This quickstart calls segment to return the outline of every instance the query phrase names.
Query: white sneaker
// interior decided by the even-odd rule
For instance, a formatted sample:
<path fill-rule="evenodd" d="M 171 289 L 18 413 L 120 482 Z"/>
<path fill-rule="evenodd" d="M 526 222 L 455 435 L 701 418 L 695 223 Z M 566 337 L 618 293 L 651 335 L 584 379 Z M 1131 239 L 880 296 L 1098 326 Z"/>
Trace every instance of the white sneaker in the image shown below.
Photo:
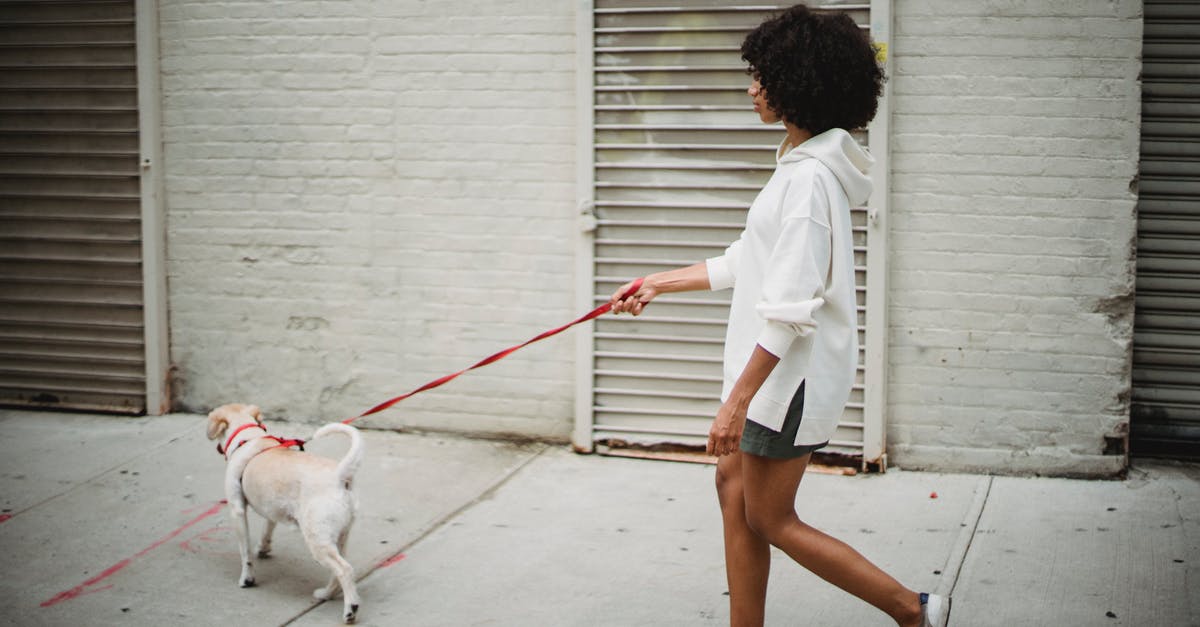
<path fill-rule="evenodd" d="M 946 627 L 948 624 L 948 619 L 951 607 L 951 598 L 934 594 L 920 593 L 921 604 L 922 608 L 922 627 Z"/>

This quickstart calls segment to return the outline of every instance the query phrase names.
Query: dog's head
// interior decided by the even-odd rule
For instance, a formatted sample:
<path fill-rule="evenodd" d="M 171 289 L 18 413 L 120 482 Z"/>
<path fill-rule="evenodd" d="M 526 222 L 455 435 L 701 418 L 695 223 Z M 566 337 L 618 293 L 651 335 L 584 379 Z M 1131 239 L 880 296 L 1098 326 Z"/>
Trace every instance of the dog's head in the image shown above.
<path fill-rule="evenodd" d="M 217 440 L 223 438 L 232 424 L 238 426 L 252 422 L 262 426 L 261 411 L 256 405 L 234 404 L 227 404 L 213 410 L 208 414 L 207 433 L 208 440 Z M 224 443 L 218 440 L 217 449 L 220 454 L 224 454 Z"/>

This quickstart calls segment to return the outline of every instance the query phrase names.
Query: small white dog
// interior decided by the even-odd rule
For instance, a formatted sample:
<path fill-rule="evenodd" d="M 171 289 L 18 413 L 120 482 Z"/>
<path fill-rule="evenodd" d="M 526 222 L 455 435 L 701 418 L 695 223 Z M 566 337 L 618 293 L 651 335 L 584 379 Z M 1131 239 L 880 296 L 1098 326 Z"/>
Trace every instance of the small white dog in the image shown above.
<path fill-rule="evenodd" d="M 302 443 L 269 436 L 263 425 L 259 408 L 253 405 L 229 404 L 213 410 L 208 416 L 207 436 L 210 440 L 219 439 L 216 450 L 226 457 L 225 492 L 238 540 L 242 564 L 239 584 L 243 587 L 253 586 L 255 582 L 248 540 L 247 503 L 267 521 L 257 553 L 260 558 L 269 555 L 273 530 L 278 523 L 292 523 L 298 526 L 313 557 L 333 572 L 328 585 L 313 592 L 314 597 L 323 600 L 332 598 L 340 586 L 344 593 L 343 619 L 349 624 L 355 620 L 360 601 L 356 588 L 353 567 L 344 559 L 343 552 L 357 508 L 357 500 L 351 489 L 352 478 L 363 457 L 363 441 L 357 429 L 341 423 L 330 423 L 318 429 L 311 438 L 316 439 L 335 431 L 350 437 L 350 449 L 340 461 L 291 449 L 291 445 Z"/>

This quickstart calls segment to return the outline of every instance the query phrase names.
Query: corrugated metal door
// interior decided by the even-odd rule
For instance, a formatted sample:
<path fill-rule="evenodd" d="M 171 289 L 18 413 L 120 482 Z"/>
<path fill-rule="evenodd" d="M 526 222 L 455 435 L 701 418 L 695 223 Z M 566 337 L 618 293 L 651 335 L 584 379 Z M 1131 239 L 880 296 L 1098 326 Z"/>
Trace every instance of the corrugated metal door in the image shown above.
<path fill-rule="evenodd" d="M 1200 4 L 1149 0 L 1145 4 L 1141 162 L 1138 209 L 1138 252 L 1131 435 L 1133 454 L 1200 459 Z"/>
<path fill-rule="evenodd" d="M 134 4 L 132 0 L 83 2 L 3 2 L 0 9 L 0 404 L 98 410 L 138 413 L 145 410 L 145 366 L 143 331 L 137 85 Z"/>
<path fill-rule="evenodd" d="M 594 109 L 593 161 L 595 234 L 592 268 L 597 303 L 630 278 L 685 265 L 718 255 L 739 236 L 750 203 L 772 173 L 783 127 L 763 125 L 753 112 L 746 91 L 749 81 L 739 50 L 745 34 L 775 10 L 789 5 L 738 7 L 709 0 L 670 3 L 632 0 L 597 0 L 594 5 Z M 593 441 L 703 444 L 720 401 L 722 348 L 730 294 L 726 291 L 673 294 L 658 298 L 647 313 L 637 318 L 605 316 L 596 322 L 592 357 Z M 863 372 L 861 364 L 859 379 L 831 450 L 858 456 L 863 448 Z M 859 279 L 860 335 L 864 347 L 867 215 L 864 208 L 853 213 Z M 850 11 L 860 24 L 868 25 L 870 4 L 829 4 Z"/>

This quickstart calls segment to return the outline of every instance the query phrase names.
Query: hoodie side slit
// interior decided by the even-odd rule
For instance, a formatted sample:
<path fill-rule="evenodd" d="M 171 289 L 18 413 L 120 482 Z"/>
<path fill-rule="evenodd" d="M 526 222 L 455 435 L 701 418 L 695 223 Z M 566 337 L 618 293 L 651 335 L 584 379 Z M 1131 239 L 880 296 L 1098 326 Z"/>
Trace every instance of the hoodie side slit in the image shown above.
<path fill-rule="evenodd" d="M 778 156 L 776 170 L 750 207 L 744 231 L 722 256 L 706 260 L 711 289 L 734 288 L 725 345 L 722 401 L 726 400 L 757 344 L 781 359 L 748 407 L 747 418 L 771 430 L 780 431 L 790 402 L 801 382 L 805 382 L 804 418 L 794 444 L 815 445 L 832 439 L 855 380 L 859 350 L 853 238 L 849 207 L 864 204 L 872 191 L 867 172 L 874 159 L 843 129 L 831 129 Z"/>

